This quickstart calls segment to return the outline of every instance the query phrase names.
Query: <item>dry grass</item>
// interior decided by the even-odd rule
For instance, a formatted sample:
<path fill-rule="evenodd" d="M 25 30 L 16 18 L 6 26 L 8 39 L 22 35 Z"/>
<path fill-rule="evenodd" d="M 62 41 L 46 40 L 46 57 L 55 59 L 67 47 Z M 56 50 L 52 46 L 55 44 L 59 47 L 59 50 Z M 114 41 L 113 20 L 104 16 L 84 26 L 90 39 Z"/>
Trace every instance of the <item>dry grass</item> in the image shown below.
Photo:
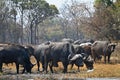
<path fill-rule="evenodd" d="M 102 62 L 95 63 L 94 66 L 94 70 L 95 71 L 91 72 L 88 73 L 86 68 L 85 66 L 80 69 L 82 71 L 78 72 L 77 69 L 77 68 L 75 65 L 71 71 L 70 66 L 68 66 L 68 73 L 64 74 L 62 72 L 63 68 L 61 63 L 59 63 L 59 67 L 58 68 L 54 68 L 55 73 L 53 74 L 50 73 L 50 72 L 47 74 L 45 74 L 41 72 L 37 72 L 37 65 L 33 67 L 35 68 L 32 69 L 32 74 L 26 74 L 22 75 L 22 74 L 17 75 L 16 72 L 15 64 L 11 65 L 11 64 L 7 66 L 5 64 L 3 67 L 3 73 L 0 73 L 0 80 L 2 79 L 3 80 L 8 80 L 9 77 L 10 80 L 12 79 L 16 79 L 16 75 L 17 77 L 17 79 L 20 80 L 25 80 L 32 79 L 37 80 L 41 80 L 45 79 L 43 80 L 63 79 L 63 78 L 66 79 L 73 79 L 77 78 L 75 79 L 86 78 L 102 78 L 115 77 L 120 78 L 120 46 L 119 44 L 116 48 L 115 52 L 112 55 L 111 60 L 111 64 L 104 64 L 102 59 Z M 32 57 L 31 59 L 32 63 L 36 63 L 35 59 Z M 12 75 L 13 77 L 11 78 L 10 76 Z M 21 68 L 20 68 L 21 70 L 23 69 Z M 22 77 L 23 79 L 20 78 Z"/>
<path fill-rule="evenodd" d="M 54 76 L 55 74 L 57 75 L 52 77 L 59 78 L 59 77 L 68 78 L 91 78 L 106 77 L 120 77 L 120 64 L 105 64 L 101 63 L 97 64 L 99 63 L 94 64 L 94 71 L 92 72 L 87 72 L 87 70 L 85 66 L 80 69 L 82 71 L 78 72 L 77 69 L 77 68 L 75 65 L 71 71 L 70 66 L 68 66 L 68 73 L 64 74 L 63 75 L 62 70 L 63 68 L 61 63 L 59 63 L 59 67 L 58 68 L 54 68 L 55 73 Z M 16 71 L 15 64 L 11 65 L 12 64 L 8 65 L 9 66 L 4 65 L 3 70 L 5 72 L 1 73 L 1 77 L 3 75 L 12 74 L 16 74 Z M 37 72 L 37 66 L 34 66 L 34 68 L 32 70 L 33 73 L 31 74 L 42 74 L 43 75 L 44 74 L 44 76 L 47 75 L 51 75 L 50 71 L 48 74 L 46 74 L 39 72 Z"/>

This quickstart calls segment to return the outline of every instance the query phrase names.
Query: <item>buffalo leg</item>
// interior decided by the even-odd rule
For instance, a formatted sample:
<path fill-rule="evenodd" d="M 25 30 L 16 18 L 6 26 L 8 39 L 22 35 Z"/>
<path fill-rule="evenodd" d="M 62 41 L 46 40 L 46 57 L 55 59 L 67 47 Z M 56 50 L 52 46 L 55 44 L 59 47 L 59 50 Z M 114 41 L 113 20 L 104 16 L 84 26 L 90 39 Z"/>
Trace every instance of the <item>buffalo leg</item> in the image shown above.
<path fill-rule="evenodd" d="M 78 72 L 80 72 L 79 65 L 78 67 Z"/>
<path fill-rule="evenodd" d="M 25 71 L 25 66 L 23 66 L 24 68 L 22 72 L 22 75 Z"/>
<path fill-rule="evenodd" d="M 38 71 L 41 71 L 39 69 L 40 65 L 38 59 L 37 61 Z"/>
<path fill-rule="evenodd" d="M 111 54 L 109 54 L 108 57 L 108 63 L 110 63 L 110 58 Z"/>
<path fill-rule="evenodd" d="M 46 62 L 44 67 L 47 74 L 48 70 L 47 72 L 48 65 L 48 62 Z"/>
<path fill-rule="evenodd" d="M 46 70 L 45 69 L 45 65 L 43 61 L 42 63 L 42 71 Z"/>
<path fill-rule="evenodd" d="M 66 62 L 63 62 L 63 66 L 64 68 L 63 73 L 66 73 L 67 71 L 67 66 L 68 66 Z"/>
<path fill-rule="evenodd" d="M 0 72 L 2 72 L 2 65 L 4 64 L 0 63 Z"/>
<path fill-rule="evenodd" d="M 42 71 L 46 70 L 45 69 L 45 58 L 43 56 L 41 61 L 42 63 Z"/>
<path fill-rule="evenodd" d="M 53 68 L 53 63 L 51 62 L 50 61 L 49 67 L 51 72 L 53 73 L 53 69 L 52 66 Z"/>
<path fill-rule="evenodd" d="M 42 68 L 42 72 L 44 72 L 45 68 L 43 63 Z"/>
<path fill-rule="evenodd" d="M 106 65 L 106 55 L 104 55 L 104 62 Z"/>
<path fill-rule="evenodd" d="M 19 74 L 19 64 L 17 62 L 16 65 L 17 74 Z"/>
<path fill-rule="evenodd" d="M 48 63 L 48 60 L 46 56 L 44 58 L 44 69 L 47 74 Z"/>
<path fill-rule="evenodd" d="M 44 57 L 44 69 L 47 74 L 48 70 L 47 72 L 48 65 L 49 60 L 46 54 Z"/>

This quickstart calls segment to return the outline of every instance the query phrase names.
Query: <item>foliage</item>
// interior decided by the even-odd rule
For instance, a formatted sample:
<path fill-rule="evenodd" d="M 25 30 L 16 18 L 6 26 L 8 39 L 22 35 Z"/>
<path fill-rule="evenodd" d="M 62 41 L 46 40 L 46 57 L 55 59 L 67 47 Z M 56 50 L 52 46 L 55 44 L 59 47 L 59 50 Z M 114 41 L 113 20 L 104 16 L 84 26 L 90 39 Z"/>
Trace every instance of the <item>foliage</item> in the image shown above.
<path fill-rule="evenodd" d="M 97 37 L 102 38 L 106 38 L 110 40 L 112 39 L 113 40 L 117 39 L 118 40 L 120 39 L 119 34 L 120 36 L 120 31 L 119 33 L 120 28 L 119 23 L 120 23 L 119 18 L 120 20 L 120 13 L 119 15 L 120 7 L 117 5 L 120 3 L 118 1 L 114 2 L 110 0 L 96 0 L 95 3 L 95 10 L 92 22 L 94 25 L 93 29 L 94 27 L 95 31 L 99 32 L 98 36 L 97 34 Z M 116 4 L 117 2 L 118 4 Z"/>
<path fill-rule="evenodd" d="M 49 5 L 46 1 L 42 0 L 30 0 L 32 1 L 28 2 L 30 4 L 27 4 L 27 8 L 26 8 L 28 11 L 28 23 L 30 27 L 31 35 L 30 34 L 31 39 L 31 43 L 35 44 L 36 42 L 36 36 L 39 36 L 37 35 L 36 34 L 38 29 L 37 25 L 38 27 L 38 24 L 42 22 L 46 19 L 50 17 L 52 17 L 56 14 L 58 14 L 58 12 L 57 8 L 53 5 Z"/>
<path fill-rule="evenodd" d="M 76 0 L 71 0 L 71 4 L 67 3 L 69 4 L 66 3 L 63 8 L 62 11 L 61 15 L 62 13 L 62 18 L 61 22 L 64 29 L 65 34 L 66 32 L 66 37 L 71 37 L 69 36 L 70 32 L 67 30 L 70 29 L 73 31 L 71 32 L 73 36 L 72 37 L 72 38 L 77 39 L 83 39 L 81 38 L 86 37 L 87 30 L 84 30 L 84 27 L 86 27 L 85 23 L 86 25 L 86 20 L 89 20 L 88 17 L 92 16 L 88 13 L 92 13 L 91 12 L 89 8 L 90 7 L 85 4 L 86 3 L 81 3 Z"/>
<path fill-rule="evenodd" d="M 100 6 L 98 5 L 103 4 L 107 7 L 111 6 L 114 7 L 113 0 L 95 0 L 95 6 Z"/>
<path fill-rule="evenodd" d="M 9 7 L 10 6 L 7 6 L 6 2 L 3 0 L 1 1 L 0 2 L 0 17 L 1 15 L 0 22 L 0 42 L 3 42 L 1 43 L 6 42 L 11 42 L 18 43 L 19 38 L 21 34 L 19 33 L 21 29 L 20 28 L 17 23 L 16 25 L 15 22 L 12 20 L 14 19 L 10 17 L 14 14 L 15 10 L 16 9 L 11 8 L 11 11 Z"/>
<path fill-rule="evenodd" d="M 29 39 L 30 43 L 35 43 L 36 39 L 37 36 L 40 36 L 38 35 L 37 34 L 37 30 L 39 23 L 43 22 L 45 19 L 50 18 L 59 13 L 58 12 L 58 11 L 55 5 L 49 5 L 49 3 L 48 3 L 44 0 L 1 0 L 0 3 L 0 17 L 1 15 L 0 21 L 1 25 L 0 26 L 0 30 L 1 36 L 0 34 L 1 42 L 6 42 L 6 40 L 5 36 L 3 38 L 3 35 L 8 35 L 7 36 L 10 34 L 12 36 L 9 36 L 13 39 L 12 41 L 8 39 L 7 41 L 12 42 L 17 41 L 23 43 L 24 41 L 22 40 L 27 40 L 27 38 Z M 4 29 L 3 27 L 4 25 Z M 7 31 L 9 32 L 6 32 Z"/>
<path fill-rule="evenodd" d="M 79 0 L 71 0 L 71 3 L 65 3 L 61 10 L 61 14 L 57 16 L 55 15 L 58 14 L 59 14 L 59 12 L 55 5 L 51 5 L 44 0 L 0 0 L 0 26 L 0 42 L 22 42 L 22 36 L 23 38 L 23 42 L 25 42 L 35 44 L 41 42 L 39 41 L 52 40 L 60 40 L 60 39 L 65 37 L 68 38 L 79 39 L 88 38 L 103 39 L 116 40 L 120 40 L 120 0 L 95 0 L 94 7 L 91 12 L 91 10 L 89 6 L 87 5 L 88 4 L 76 2 Z M 43 24 L 45 25 L 40 25 Z"/>

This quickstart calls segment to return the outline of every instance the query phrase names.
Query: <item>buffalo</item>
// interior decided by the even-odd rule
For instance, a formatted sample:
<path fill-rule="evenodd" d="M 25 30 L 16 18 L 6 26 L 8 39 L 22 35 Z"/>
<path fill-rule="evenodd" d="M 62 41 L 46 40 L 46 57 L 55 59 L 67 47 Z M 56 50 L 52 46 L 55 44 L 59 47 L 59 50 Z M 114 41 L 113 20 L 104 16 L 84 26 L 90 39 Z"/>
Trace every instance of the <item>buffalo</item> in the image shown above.
<path fill-rule="evenodd" d="M 48 44 L 43 44 L 36 46 L 34 55 L 37 61 L 38 66 L 38 70 L 39 72 L 39 68 L 40 64 L 39 66 L 39 60 L 42 64 L 43 71 L 45 70 L 47 74 L 47 70 L 48 64 L 49 63 L 50 70 L 53 74 L 53 69 L 52 69 L 54 65 L 54 67 L 58 67 L 58 62 L 62 62 L 64 68 L 63 72 L 66 73 L 67 71 L 67 67 L 69 63 L 69 61 L 68 57 L 72 54 L 74 54 L 74 49 L 72 45 L 68 42 L 51 42 Z M 81 58 L 79 58 L 78 60 L 77 58 L 77 63 L 75 64 L 80 65 L 82 64 Z M 73 55 L 71 58 L 74 57 Z"/>
<path fill-rule="evenodd" d="M 35 48 L 34 53 L 35 54 L 33 54 L 37 62 L 38 70 L 39 71 L 40 71 L 39 66 L 40 68 L 40 63 L 39 62 L 43 63 L 42 64 L 43 72 L 45 70 L 47 74 L 47 70 L 48 64 L 51 59 L 51 55 L 50 52 L 51 54 L 51 49 L 50 45 L 42 44 L 38 45 L 37 45 L 33 48 Z"/>
<path fill-rule="evenodd" d="M 66 42 L 51 42 L 48 44 L 41 44 L 36 46 L 35 49 L 34 55 L 37 61 L 38 69 L 39 72 L 40 70 L 39 69 L 40 63 L 39 65 L 39 60 L 42 64 L 42 67 L 44 71 L 45 69 L 47 73 L 48 62 L 49 64 L 49 66 L 52 73 L 53 73 L 53 71 L 52 67 L 55 66 L 53 67 L 58 67 L 58 62 L 61 61 L 62 62 L 64 67 L 64 71 L 62 72 L 67 72 L 67 66 L 69 62 L 68 60 L 68 56 L 70 53 L 71 52 L 70 43 Z"/>
<path fill-rule="evenodd" d="M 81 53 L 84 53 L 84 50 L 81 46 L 77 45 L 73 45 L 74 49 L 74 54 L 71 54 L 68 56 L 69 62 L 72 66 L 70 67 L 72 68 L 74 64 L 78 66 L 78 71 L 80 66 L 81 68 L 84 64 L 83 63 L 83 55 L 82 57 Z M 80 54 L 81 55 L 74 55 L 76 54 Z M 76 58 L 76 56 L 77 56 L 77 57 Z M 72 59 L 72 57 L 73 57 L 73 58 Z"/>
<path fill-rule="evenodd" d="M 51 61 L 49 66 L 52 73 L 53 73 L 53 71 L 52 67 L 55 66 L 53 67 L 58 67 L 58 62 L 62 62 L 64 68 L 63 71 L 65 74 L 67 72 L 67 68 L 69 63 L 68 57 L 69 55 L 74 53 L 74 49 L 72 45 L 68 42 L 51 42 L 50 46 L 51 44 Z"/>
<path fill-rule="evenodd" d="M 79 67 L 81 67 L 85 64 L 88 70 L 93 70 L 93 65 L 94 63 L 89 51 L 90 51 L 89 48 L 88 46 L 88 48 L 80 46 L 81 45 L 72 45 L 74 46 L 75 54 L 71 56 L 73 56 L 70 60 L 71 64 L 72 62 L 72 66 L 71 69 L 75 63 L 76 66 L 78 66 L 78 70 L 79 72 Z M 79 60 L 79 64 L 78 62 Z M 70 56 L 69 55 L 69 57 L 70 57 Z M 80 62 L 80 60 L 81 60 L 81 61 Z"/>
<path fill-rule="evenodd" d="M 93 68 L 93 64 L 92 64 L 92 68 L 91 68 L 91 65 L 88 65 L 89 62 L 87 62 L 87 60 L 89 61 L 90 59 L 88 60 L 88 56 L 85 56 L 85 54 L 83 52 L 85 52 L 82 50 L 83 48 L 80 46 L 78 47 L 78 49 L 77 49 L 77 47 L 75 48 L 73 47 L 73 45 L 70 43 L 66 41 L 63 41 L 63 42 L 47 42 L 47 43 L 43 43 L 43 44 L 37 45 L 34 48 L 35 50 L 34 50 L 34 54 L 33 54 L 37 61 L 37 65 L 38 65 L 38 71 L 41 71 L 39 70 L 40 65 L 39 62 L 41 62 L 42 63 L 43 72 L 45 70 L 47 74 L 47 68 L 49 63 L 50 70 L 53 73 L 53 69 L 52 69 L 53 67 L 58 67 L 58 62 L 62 62 L 64 68 L 63 71 L 65 73 L 67 72 L 67 67 L 68 67 L 69 63 L 71 64 L 72 63 L 72 64 L 75 64 L 79 66 L 83 66 L 83 61 L 84 61 L 85 64 L 87 65 L 87 68 L 89 68 L 90 69 L 91 68 L 92 69 Z M 82 57 L 76 58 L 76 57 L 78 54 L 83 54 L 81 55 Z M 78 50 L 78 51 L 75 51 L 75 50 Z M 79 48 L 81 48 L 80 50 Z M 84 60 L 83 60 L 84 59 Z"/>
<path fill-rule="evenodd" d="M 101 59 L 101 55 L 105 56 L 104 57 L 104 61 L 106 64 L 106 58 L 108 55 L 108 63 L 110 63 L 110 57 L 112 52 L 114 52 L 116 45 L 117 44 L 114 44 L 109 41 L 95 41 L 91 47 L 92 56 L 94 59 L 95 62 L 96 58 Z"/>
<path fill-rule="evenodd" d="M 5 47 L 1 50 L 0 51 L 0 72 L 2 72 L 2 67 L 3 63 L 8 64 L 9 63 L 13 63 L 14 62 L 16 66 L 17 74 L 19 73 L 19 64 L 21 64 L 24 68 L 22 72 L 23 74 L 25 71 L 25 70 L 30 73 L 31 73 L 31 70 L 34 65 L 31 63 L 28 55 L 24 47 L 20 45 L 10 44 L 12 45 L 9 45 Z"/>

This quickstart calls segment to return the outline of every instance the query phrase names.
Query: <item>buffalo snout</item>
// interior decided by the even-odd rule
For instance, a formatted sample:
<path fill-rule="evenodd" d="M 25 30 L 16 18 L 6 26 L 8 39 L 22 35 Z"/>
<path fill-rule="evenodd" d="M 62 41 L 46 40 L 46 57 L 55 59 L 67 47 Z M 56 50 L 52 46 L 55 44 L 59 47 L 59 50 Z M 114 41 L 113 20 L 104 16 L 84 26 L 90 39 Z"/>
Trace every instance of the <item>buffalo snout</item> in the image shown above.
<path fill-rule="evenodd" d="M 84 66 L 83 59 L 82 58 L 78 58 L 77 60 L 76 58 L 75 65 L 76 65 L 80 67 L 83 67 Z"/>

